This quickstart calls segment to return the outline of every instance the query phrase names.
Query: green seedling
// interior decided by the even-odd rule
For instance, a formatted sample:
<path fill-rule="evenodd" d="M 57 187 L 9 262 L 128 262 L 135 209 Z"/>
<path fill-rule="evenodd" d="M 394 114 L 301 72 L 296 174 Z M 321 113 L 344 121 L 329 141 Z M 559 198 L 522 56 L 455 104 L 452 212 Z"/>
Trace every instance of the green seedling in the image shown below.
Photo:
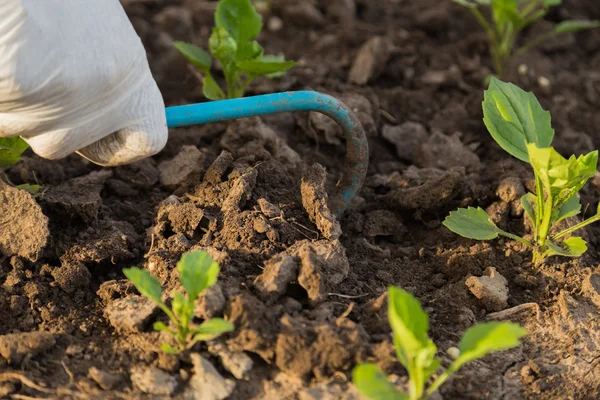
<path fill-rule="evenodd" d="M 175 42 L 175 47 L 196 67 L 200 70 L 203 78 L 203 93 L 206 98 L 213 100 L 242 97 L 247 88 L 256 78 L 264 76 L 270 78 L 280 77 L 296 63 L 292 61 L 285 61 L 283 57 L 274 55 L 264 55 L 264 50 L 255 39 L 262 30 L 262 17 L 255 9 L 250 0 L 219 0 L 215 15 L 215 26 L 209 40 L 209 46 L 210 54 L 199 47 L 189 43 L 181 42 Z M 224 91 L 217 83 L 210 72 L 213 57 L 219 61 L 223 71 L 227 87 Z"/>
<path fill-rule="evenodd" d="M 521 198 L 523 208 L 533 227 L 533 239 L 529 240 L 499 229 L 484 210 L 480 208 L 462 208 L 450 213 L 443 224 L 452 231 L 464 237 L 479 240 L 490 240 L 502 236 L 521 242 L 533 250 L 533 263 L 538 265 L 547 257 L 557 255 L 571 257 L 580 257 L 587 249 L 586 241 L 579 237 L 567 237 L 572 233 L 592 223 L 600 220 L 600 206 L 592 217 L 552 235 L 552 227 L 567 218 L 579 215 L 582 209 L 578 193 L 588 180 L 596 174 L 598 150 L 578 157 L 572 156 L 567 160 L 550 146 L 554 135 L 549 112 L 542 109 L 535 96 L 522 90 L 514 85 L 493 79 L 485 95 L 483 104 L 484 122 L 492 136 L 503 149 L 513 156 L 531 165 L 535 178 L 536 193 L 528 193 Z"/>
<path fill-rule="evenodd" d="M 201 293 L 216 283 L 220 268 L 219 264 L 213 260 L 205 251 L 195 251 L 184 255 L 178 263 L 177 267 L 180 277 L 180 282 L 185 290 L 185 295 L 180 292 L 175 292 L 170 308 L 162 301 L 162 288 L 157 279 L 150 275 L 149 271 L 133 267 L 123 270 L 124 274 L 135 286 L 141 294 L 158 305 L 170 319 L 176 329 L 172 329 L 162 322 L 155 322 L 153 327 L 157 331 L 164 331 L 170 333 L 176 339 L 177 349 L 167 344 L 163 344 L 162 348 L 165 353 L 179 353 L 191 348 L 198 342 L 212 340 L 224 333 L 233 331 L 234 327 L 231 323 L 219 318 L 214 318 L 197 325 L 193 324 L 194 308 L 195 302 Z"/>
<path fill-rule="evenodd" d="M 520 34 L 524 29 L 545 16 L 551 7 L 560 5 L 563 0 L 452 0 L 457 3 L 468 8 L 486 32 L 490 43 L 490 51 L 494 62 L 496 75 L 501 76 L 508 60 L 514 56 L 520 56 L 530 49 L 555 36 L 571 32 L 576 32 L 600 26 L 600 21 L 582 20 L 569 20 L 559 23 L 549 32 L 531 40 L 516 49 L 517 42 Z M 486 18 L 480 9 L 481 5 L 490 9 L 491 18 Z"/>
<path fill-rule="evenodd" d="M 428 335 L 429 326 L 428 317 L 418 300 L 408 292 L 391 286 L 388 290 L 388 319 L 392 329 L 397 358 L 409 374 L 409 393 L 399 392 L 376 364 L 367 363 L 357 366 L 353 372 L 353 381 L 362 395 L 372 400 L 420 400 L 428 398 L 456 372 L 467 363 L 494 352 L 513 348 L 520 345 L 520 339 L 527 334 L 525 329 L 516 324 L 507 322 L 493 322 L 478 324 L 468 329 L 461 339 L 457 354 L 451 351 L 454 361 L 448 368 L 431 381 L 442 361 L 436 356 L 437 348 Z"/>
<path fill-rule="evenodd" d="M 21 137 L 12 137 L 10 138 L 0 138 L 0 168 L 8 167 L 17 163 L 21 159 L 21 155 L 30 147 Z M 18 188 L 29 192 L 34 196 L 40 193 L 40 185 L 24 184 L 16 186 Z"/>

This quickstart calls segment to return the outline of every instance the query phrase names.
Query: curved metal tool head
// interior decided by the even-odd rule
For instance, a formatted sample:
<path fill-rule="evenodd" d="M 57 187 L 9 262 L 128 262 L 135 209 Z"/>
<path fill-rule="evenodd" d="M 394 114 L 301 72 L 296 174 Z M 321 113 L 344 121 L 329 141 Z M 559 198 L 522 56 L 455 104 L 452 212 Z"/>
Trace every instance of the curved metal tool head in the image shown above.
<path fill-rule="evenodd" d="M 286 92 L 196 104 L 172 107 L 166 108 L 167 123 L 170 128 L 222 121 L 240 118 L 285 112 L 304 111 L 315 111 L 326 115 L 333 119 L 342 127 L 346 143 L 346 157 L 344 163 L 343 177 L 338 183 L 335 194 L 330 197 L 329 205 L 338 218 L 344 212 L 363 184 L 366 175 L 368 164 L 368 143 L 363 129 L 355 113 L 347 106 L 340 101 L 328 95 L 313 91 L 298 91 L 296 92 Z"/>

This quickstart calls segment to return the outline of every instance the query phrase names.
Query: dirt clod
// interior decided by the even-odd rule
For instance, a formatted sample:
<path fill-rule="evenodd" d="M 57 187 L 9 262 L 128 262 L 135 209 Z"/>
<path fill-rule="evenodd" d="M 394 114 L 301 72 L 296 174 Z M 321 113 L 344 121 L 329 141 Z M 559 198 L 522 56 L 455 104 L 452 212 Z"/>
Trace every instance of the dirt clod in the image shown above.
<path fill-rule="evenodd" d="M 113 301 L 106 306 L 104 313 L 106 317 L 117 332 L 125 333 L 128 332 L 142 332 L 150 318 L 157 310 L 157 307 L 154 303 L 142 296 L 130 295 L 129 296 L 119 299 Z"/>
<path fill-rule="evenodd" d="M 422 144 L 428 141 L 429 135 L 426 129 L 422 124 L 416 122 L 408 121 L 400 125 L 395 126 L 391 125 L 386 125 L 383 127 L 382 134 L 383 138 L 384 138 L 395 146 L 398 157 L 404 160 L 413 162 L 416 154 Z"/>
<path fill-rule="evenodd" d="M 110 390 L 121 384 L 123 381 L 123 377 L 121 374 L 108 372 L 95 367 L 91 367 L 88 371 L 89 377 L 97 383 L 102 389 L 106 390 Z"/>
<path fill-rule="evenodd" d="M 406 229 L 399 218 L 392 212 L 388 210 L 378 210 L 367 213 L 363 233 L 369 237 L 402 235 Z"/>
<path fill-rule="evenodd" d="M 221 288 L 221 284 L 218 282 L 203 292 L 201 294 L 196 301 L 194 309 L 194 314 L 197 318 L 208 319 L 221 315 L 226 305 L 226 300 Z"/>
<path fill-rule="evenodd" d="M 86 288 L 90 282 L 91 278 L 91 275 L 88 269 L 82 264 L 68 264 L 57 268 L 52 271 L 52 275 L 59 287 L 67 293 L 72 293 L 81 288 Z"/>
<path fill-rule="evenodd" d="M 17 333 L 4 335 L 0 336 L 0 354 L 9 364 L 18 365 L 23 361 L 25 357 L 35 357 L 37 354 L 49 349 L 56 344 L 57 335 L 46 332 L 28 332 L 26 333 Z"/>
<path fill-rule="evenodd" d="M 131 369 L 130 379 L 137 388 L 143 392 L 151 395 L 162 396 L 172 396 L 177 388 L 178 383 L 176 378 L 155 367 L 148 367 L 137 365 Z"/>
<path fill-rule="evenodd" d="M 173 189 L 181 185 L 192 181 L 194 177 L 198 177 L 204 170 L 205 155 L 195 146 L 184 146 L 178 154 L 173 159 L 162 162 L 158 167 L 160 175 L 160 183 L 166 187 Z"/>
<path fill-rule="evenodd" d="M 464 145 L 458 137 L 454 136 L 448 136 L 436 131 L 434 131 L 429 140 L 420 147 L 415 156 L 414 161 L 415 165 L 424 168 L 438 168 L 446 170 L 455 167 L 463 167 L 471 171 L 477 170 L 480 166 L 480 158 L 470 148 Z"/>
<path fill-rule="evenodd" d="M 237 379 L 249 380 L 249 373 L 254 364 L 251 358 L 243 352 L 230 352 L 227 347 L 220 343 L 216 342 L 211 342 L 207 348 L 210 353 L 219 357 L 224 368 L 225 368 Z"/>
<path fill-rule="evenodd" d="M 194 366 L 194 372 L 184 393 L 184 398 L 187 400 L 223 400 L 229 397 L 235 388 L 235 382 L 229 379 L 224 379 L 210 362 L 197 353 L 190 355 Z"/>
<path fill-rule="evenodd" d="M 502 275 L 498 273 L 494 267 L 488 267 L 485 271 L 486 276 L 478 277 L 469 277 L 465 283 L 469 289 L 482 303 L 488 311 L 500 311 L 506 308 L 508 304 L 508 282 Z"/>
<path fill-rule="evenodd" d="M 274 300 L 285 294 L 288 286 L 291 282 L 296 280 L 298 276 L 298 266 L 294 258 L 285 253 L 281 253 L 270 259 L 266 262 L 262 274 L 255 278 L 254 285 L 263 300 Z"/>
<path fill-rule="evenodd" d="M 377 36 L 368 40 L 360 49 L 355 59 L 349 74 L 349 81 L 358 85 L 364 85 L 369 81 L 376 78 L 385 68 L 390 55 L 390 45 L 385 38 Z"/>
<path fill-rule="evenodd" d="M 301 186 L 302 199 L 302 203 L 311 220 L 317 227 L 326 239 L 338 239 L 341 235 L 342 231 L 339 223 L 330 210 L 327 204 L 328 196 L 325 189 L 326 173 L 325 169 L 317 163 L 307 170 L 307 172 L 303 178 Z"/>
<path fill-rule="evenodd" d="M 520 179 L 516 177 L 509 177 L 502 180 L 496 189 L 496 193 L 499 198 L 504 202 L 509 203 L 513 201 L 518 200 L 525 194 L 525 190 L 523 185 Z"/>
<path fill-rule="evenodd" d="M 37 260 L 46 244 L 49 235 L 48 224 L 48 219 L 42 212 L 41 208 L 27 191 L 21 190 L 4 183 L 0 179 L 0 251 L 4 256 L 9 256 L 17 255 L 29 259 L 33 261 Z"/>

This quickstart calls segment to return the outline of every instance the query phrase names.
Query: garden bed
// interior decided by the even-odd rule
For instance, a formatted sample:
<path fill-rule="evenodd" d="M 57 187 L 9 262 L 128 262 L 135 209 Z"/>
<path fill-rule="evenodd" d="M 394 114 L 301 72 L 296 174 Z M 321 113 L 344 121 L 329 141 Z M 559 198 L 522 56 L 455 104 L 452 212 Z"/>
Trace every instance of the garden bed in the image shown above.
<path fill-rule="evenodd" d="M 197 317 L 224 316 L 237 327 L 212 345 L 198 348 L 233 388 L 231 399 L 357 399 L 348 375 L 357 362 L 371 360 L 402 381 L 405 373 L 396 361 L 389 334 L 384 293 L 389 284 L 411 291 L 430 314 L 430 335 L 442 351 L 457 345 L 462 333 L 479 320 L 513 320 L 529 330 L 522 347 L 490 356 L 462 368 L 439 392 L 445 399 L 594 399 L 600 397 L 600 271 L 598 267 L 600 227 L 592 225 L 583 233 L 591 248 L 581 259 L 551 258 L 539 269 L 530 265 L 531 252 L 505 239 L 476 243 L 453 234 L 440 224 L 451 210 L 469 205 L 485 207 L 500 227 L 526 232 L 517 195 L 533 183 L 528 167 L 500 150 L 482 123 L 483 80 L 492 71 L 484 34 L 466 10 L 452 3 L 429 0 L 332 1 L 275 3 L 260 40 L 269 53 L 281 52 L 300 63 L 281 80 L 258 80 L 248 94 L 310 89 L 334 95 L 356 110 L 369 138 L 370 162 L 366 183 L 337 226 L 313 203 L 341 177 L 345 147 L 336 125 L 314 114 L 286 114 L 172 130 L 166 149 L 155 157 L 127 166 L 103 169 L 75 155 L 59 161 L 46 161 L 28 153 L 22 162 L 4 171 L 13 183 L 41 183 L 40 213 L 29 196 L 4 187 L 0 208 L 5 215 L 28 208 L 27 218 L 11 217 L 12 230 L 2 228 L 0 235 L 14 234 L 23 257 L 0 258 L 0 398 L 16 394 L 53 398 L 145 398 L 145 392 L 192 399 L 204 373 L 197 358 L 167 356 L 159 350 L 164 337 L 151 330 L 151 322 L 161 318 L 123 277 L 122 269 L 134 265 L 147 268 L 169 290 L 178 285 L 174 266 L 185 251 L 205 249 L 222 265 L 218 288 L 198 306 Z M 564 154 L 583 154 L 600 147 L 600 29 L 558 37 L 512 62 L 504 79 L 535 93 L 544 108 L 550 110 L 556 134 L 555 147 Z M 124 5 L 147 49 L 153 71 L 168 106 L 201 101 L 198 77 L 170 43 L 177 39 L 204 45 L 209 35 L 215 3 L 202 1 L 130 0 Z M 509 292 L 506 303 L 475 298 L 464 281 L 492 273 Z M 565 0 L 547 19 L 583 18 L 600 19 L 600 6 L 593 0 Z M 600 193 L 600 174 L 581 191 L 583 205 L 595 211 Z M 292 278 L 277 281 L 288 257 Z M 543 23 L 532 28 L 526 36 L 547 28 Z"/>

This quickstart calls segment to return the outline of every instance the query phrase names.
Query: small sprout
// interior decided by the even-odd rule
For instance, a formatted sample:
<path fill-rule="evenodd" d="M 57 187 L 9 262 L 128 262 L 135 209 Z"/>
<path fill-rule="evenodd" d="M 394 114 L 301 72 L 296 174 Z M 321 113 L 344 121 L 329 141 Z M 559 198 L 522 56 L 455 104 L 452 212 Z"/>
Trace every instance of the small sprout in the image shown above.
<path fill-rule="evenodd" d="M 171 310 L 162 300 L 162 288 L 157 279 L 150 275 L 149 271 L 133 267 L 123 270 L 124 274 L 135 286 L 141 294 L 159 306 L 167 315 L 175 327 L 175 330 L 160 322 L 156 322 L 153 327 L 155 331 L 166 331 L 175 337 L 178 347 L 174 348 L 167 344 L 163 344 L 162 348 L 165 353 L 179 353 L 191 348 L 199 341 L 207 341 L 212 340 L 224 333 L 233 331 L 234 327 L 230 322 L 217 318 L 205 321 L 199 325 L 193 324 L 194 306 L 196 300 L 202 292 L 216 283 L 220 268 L 218 263 L 211 259 L 207 252 L 195 251 L 184 255 L 178 263 L 177 267 L 180 277 L 180 282 L 186 293 L 175 292 L 171 305 Z"/>
<path fill-rule="evenodd" d="M 7 167 L 16 164 L 19 160 L 24 151 L 28 149 L 28 145 L 22 138 L 18 137 L 12 137 L 10 138 L 0 138 L 0 168 Z"/>
<path fill-rule="evenodd" d="M 517 324 L 506 322 L 493 322 L 478 324 L 468 329 L 462 337 L 459 348 L 451 348 L 447 351 L 453 354 L 454 361 L 449 368 L 440 374 L 426 387 L 439 368 L 442 361 L 436 357 L 437 348 L 428 335 L 429 324 L 427 315 L 416 298 L 402 289 L 390 287 L 388 291 L 388 317 L 393 333 L 393 338 L 398 359 L 407 371 L 409 376 L 409 392 L 405 393 L 398 391 L 377 366 L 369 363 L 358 365 L 353 372 L 353 381 L 362 395 L 372 400 L 420 400 L 428 398 L 454 373 L 467 363 L 485 356 L 493 352 L 510 349 L 520 345 L 520 339 L 528 332 Z"/>
<path fill-rule="evenodd" d="M 521 55 L 530 49 L 555 36 L 571 32 L 575 32 L 600 27 L 600 21 L 594 20 L 568 20 L 555 25 L 553 30 L 534 39 L 517 49 L 516 44 L 522 31 L 535 22 L 543 18 L 549 11 L 551 7 L 560 5 L 563 0 L 452 0 L 467 8 L 473 15 L 487 34 L 491 47 L 490 51 L 495 65 L 496 74 L 501 75 L 508 60 L 512 57 Z M 486 18 L 480 10 L 480 6 L 490 7 L 491 18 Z"/>
<path fill-rule="evenodd" d="M 598 151 L 577 157 L 564 158 L 554 148 L 550 147 L 554 136 L 549 112 L 543 110 L 533 94 L 525 92 L 516 86 L 493 79 L 485 95 L 483 104 L 484 122 L 492 136 L 501 147 L 510 154 L 532 166 L 536 184 L 536 193 L 527 193 L 521 199 L 525 214 L 531 221 L 534 229 L 532 242 L 523 238 L 504 231 L 497 227 L 482 208 L 462 208 L 450 213 L 443 223 L 448 229 L 464 237 L 479 240 L 490 240 L 502 235 L 520 242 L 533 249 L 533 260 L 536 265 L 542 262 L 546 257 L 557 255 L 572 257 L 580 257 L 587 249 L 587 243 L 580 237 L 565 237 L 583 227 L 600 220 L 600 206 L 594 216 L 554 235 L 550 235 L 552 227 L 562 220 L 581 214 L 581 207 L 578 193 L 588 180 L 596 174 Z"/>
<path fill-rule="evenodd" d="M 203 77 L 203 95 L 210 100 L 217 100 L 242 97 L 250 84 L 258 77 L 274 78 L 283 76 L 285 72 L 296 64 L 292 61 L 286 61 L 282 56 L 264 55 L 264 50 L 255 39 L 261 31 L 263 26 L 261 15 L 256 11 L 250 0 L 219 0 L 215 15 L 215 26 L 209 39 L 209 53 L 195 45 L 183 42 L 175 42 L 174 46 L 196 67 L 200 70 Z M 225 78 L 227 88 L 222 89 L 211 75 L 212 57 L 220 62 Z"/>

